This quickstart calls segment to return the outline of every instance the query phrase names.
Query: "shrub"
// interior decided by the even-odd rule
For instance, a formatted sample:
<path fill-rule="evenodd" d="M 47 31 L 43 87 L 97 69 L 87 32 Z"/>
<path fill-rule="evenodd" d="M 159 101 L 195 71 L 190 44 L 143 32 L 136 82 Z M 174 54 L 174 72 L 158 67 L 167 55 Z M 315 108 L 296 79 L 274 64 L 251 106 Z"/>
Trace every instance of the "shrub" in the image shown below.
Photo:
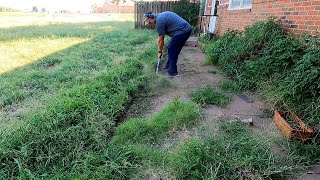
<path fill-rule="evenodd" d="M 198 41 L 203 43 L 207 43 L 206 44 L 214 41 L 218 38 L 217 37 L 215 34 L 209 32 L 199 37 Z"/>
<path fill-rule="evenodd" d="M 319 37 L 303 36 L 293 37 L 286 34 L 281 26 L 280 22 L 272 18 L 265 21 L 256 23 L 246 28 L 242 33 L 234 31 L 228 31 L 221 37 L 206 48 L 207 59 L 213 64 L 217 64 L 227 75 L 236 80 L 242 89 L 257 90 L 261 91 L 269 100 L 275 104 L 276 108 L 295 111 L 313 125 L 319 124 L 320 120 L 316 115 L 320 108 L 320 100 L 319 96 L 320 88 L 320 66 L 319 62 L 320 52 Z"/>
<path fill-rule="evenodd" d="M 225 52 L 229 50 L 229 46 L 232 41 L 236 38 L 238 38 L 238 32 L 234 31 L 227 31 L 222 38 L 220 38 L 216 41 L 214 43 L 210 44 L 207 46 L 205 51 L 207 55 L 207 59 L 212 63 L 214 64 L 218 64 L 218 60 L 221 59 L 219 58 L 225 55 Z"/>
<path fill-rule="evenodd" d="M 197 18 L 199 15 L 200 4 L 199 1 L 194 0 L 188 1 L 190 0 L 182 0 L 173 5 L 172 10 L 174 12 L 190 23 L 191 26 L 196 25 L 197 19 Z"/>

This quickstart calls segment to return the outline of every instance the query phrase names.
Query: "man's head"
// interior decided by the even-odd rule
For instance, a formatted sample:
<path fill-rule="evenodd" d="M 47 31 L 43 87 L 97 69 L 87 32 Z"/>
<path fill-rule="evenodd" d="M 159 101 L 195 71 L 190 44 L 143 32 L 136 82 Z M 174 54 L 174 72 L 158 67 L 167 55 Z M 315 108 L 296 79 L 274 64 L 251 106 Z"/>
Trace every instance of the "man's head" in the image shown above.
<path fill-rule="evenodd" d="M 156 19 L 154 14 L 150 11 L 148 13 L 147 11 L 144 15 L 145 19 L 144 20 L 144 25 L 145 25 L 149 24 L 152 25 L 156 23 Z"/>

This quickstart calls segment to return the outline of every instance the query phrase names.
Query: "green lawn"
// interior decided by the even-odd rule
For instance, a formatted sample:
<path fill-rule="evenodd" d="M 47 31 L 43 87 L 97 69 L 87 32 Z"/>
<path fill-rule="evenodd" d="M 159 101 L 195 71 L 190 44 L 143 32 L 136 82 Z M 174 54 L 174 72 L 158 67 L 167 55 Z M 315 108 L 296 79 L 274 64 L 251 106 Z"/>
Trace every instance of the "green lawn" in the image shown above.
<path fill-rule="evenodd" d="M 194 127 L 201 119 L 200 107 L 194 103 L 174 100 L 153 116 L 146 119 L 135 118 L 124 122 L 123 116 L 135 97 L 140 93 L 156 87 L 152 83 L 155 78 L 153 68 L 157 54 L 156 35 L 154 31 L 133 29 L 133 16 L 108 14 L 98 15 L 24 15 L 11 13 L 1 13 L 0 18 L 0 140 L 0 179 L 138 179 L 150 177 L 148 171 L 155 170 L 160 176 L 175 179 L 236 179 L 248 177 L 254 179 L 272 178 L 279 179 L 290 176 L 291 172 L 301 168 L 295 153 L 290 153 L 289 159 L 277 158 L 269 148 L 269 139 L 258 139 L 247 127 L 238 123 L 230 123 L 220 122 L 219 134 L 209 134 L 207 139 L 192 138 L 185 141 L 179 146 L 172 149 L 162 149 L 161 145 L 168 136 L 179 129 Z M 205 88 L 193 93 L 194 99 L 200 103 L 224 105 L 229 101 L 229 97 Z M 284 141 L 283 148 L 290 147 L 294 150 L 300 148 L 299 152 L 308 151 L 300 146 L 287 145 Z M 236 85 L 225 84 L 225 89 L 237 91 Z M 162 84 L 169 87 L 168 80 L 162 79 Z M 317 156 L 317 151 L 309 156 Z"/>
<path fill-rule="evenodd" d="M 59 22 L 51 22 L 33 17 L 33 21 L 37 21 L 41 20 L 47 24 L 2 28 L 0 29 L 1 39 L 0 48 L 1 52 L 0 59 L 0 85 L 0 105 L 2 108 L 0 119 L 16 119 L 11 116 L 18 116 L 29 108 L 39 105 L 40 98 L 49 94 L 54 94 L 77 85 L 80 85 L 94 78 L 100 74 L 106 72 L 117 64 L 128 59 L 137 58 L 137 52 L 143 53 L 144 46 L 149 46 L 151 37 L 150 32 L 141 33 L 132 29 L 133 26 L 131 21 L 111 21 L 71 23 Z M 116 17 L 107 16 L 104 18 L 114 20 Z"/>
<path fill-rule="evenodd" d="M 130 101 L 133 94 L 137 93 L 139 88 L 144 86 L 145 73 L 144 66 L 156 54 L 155 33 L 151 31 L 133 30 L 133 16 L 127 15 L 105 15 L 83 16 L 83 22 L 79 16 L 61 16 L 57 17 L 37 16 L 25 16 L 10 14 L 0 14 L 2 25 L 0 29 L 0 48 L 1 52 L 0 59 L 0 133 L 1 137 L 0 152 L 0 177 L 56 177 L 67 174 L 77 165 L 85 167 L 80 161 L 92 155 L 100 156 L 116 123 L 115 122 Z"/>

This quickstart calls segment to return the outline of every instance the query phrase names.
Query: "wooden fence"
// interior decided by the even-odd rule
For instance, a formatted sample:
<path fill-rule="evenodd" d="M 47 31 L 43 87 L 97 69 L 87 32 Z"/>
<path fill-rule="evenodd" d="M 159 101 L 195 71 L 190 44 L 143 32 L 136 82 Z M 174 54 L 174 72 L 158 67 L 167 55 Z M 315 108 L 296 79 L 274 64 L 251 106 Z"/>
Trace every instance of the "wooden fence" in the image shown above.
<path fill-rule="evenodd" d="M 137 2 L 137 0 L 134 5 L 134 15 L 135 27 L 136 29 L 143 28 L 144 28 L 144 21 L 143 23 L 144 17 L 144 13 L 150 11 L 154 13 L 157 13 L 165 11 L 171 10 L 173 5 L 179 2 L 177 1 L 141 1 Z"/>

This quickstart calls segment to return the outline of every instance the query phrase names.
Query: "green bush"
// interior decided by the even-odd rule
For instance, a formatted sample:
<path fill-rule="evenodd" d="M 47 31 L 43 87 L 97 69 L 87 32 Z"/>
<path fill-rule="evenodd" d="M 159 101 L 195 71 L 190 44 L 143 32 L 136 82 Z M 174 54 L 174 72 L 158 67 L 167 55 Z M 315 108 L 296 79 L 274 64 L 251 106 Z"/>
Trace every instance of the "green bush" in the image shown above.
<path fill-rule="evenodd" d="M 172 6 L 172 11 L 174 12 L 190 23 L 192 26 L 196 25 L 197 19 L 197 18 L 199 15 L 200 5 L 199 1 L 194 0 L 188 1 L 190 0 L 181 0 Z"/>
<path fill-rule="evenodd" d="M 199 37 L 198 41 L 203 43 L 207 44 L 216 40 L 217 38 L 217 36 L 213 33 L 208 32 L 208 33 L 205 34 Z"/>
<path fill-rule="evenodd" d="M 218 65 L 227 75 L 236 80 L 242 89 L 259 90 L 278 108 L 295 111 L 313 125 L 320 125 L 320 120 L 316 114 L 319 110 L 320 106 L 319 90 L 320 84 L 320 63 L 319 59 L 320 55 L 320 47 L 318 37 L 304 36 L 293 37 L 286 34 L 281 26 L 281 23 L 272 18 L 265 21 L 256 23 L 246 28 L 242 33 L 234 31 L 228 31 L 221 37 L 206 48 L 207 59 L 213 64 Z"/>
<path fill-rule="evenodd" d="M 210 44 L 207 46 L 205 51 L 207 55 L 207 59 L 212 63 L 215 64 L 217 64 L 221 57 L 226 55 L 225 52 L 228 51 L 231 45 L 229 44 L 231 43 L 235 40 L 234 39 L 238 38 L 239 33 L 235 31 L 227 31 L 222 38 L 220 38 L 216 41 L 214 43 Z"/>

